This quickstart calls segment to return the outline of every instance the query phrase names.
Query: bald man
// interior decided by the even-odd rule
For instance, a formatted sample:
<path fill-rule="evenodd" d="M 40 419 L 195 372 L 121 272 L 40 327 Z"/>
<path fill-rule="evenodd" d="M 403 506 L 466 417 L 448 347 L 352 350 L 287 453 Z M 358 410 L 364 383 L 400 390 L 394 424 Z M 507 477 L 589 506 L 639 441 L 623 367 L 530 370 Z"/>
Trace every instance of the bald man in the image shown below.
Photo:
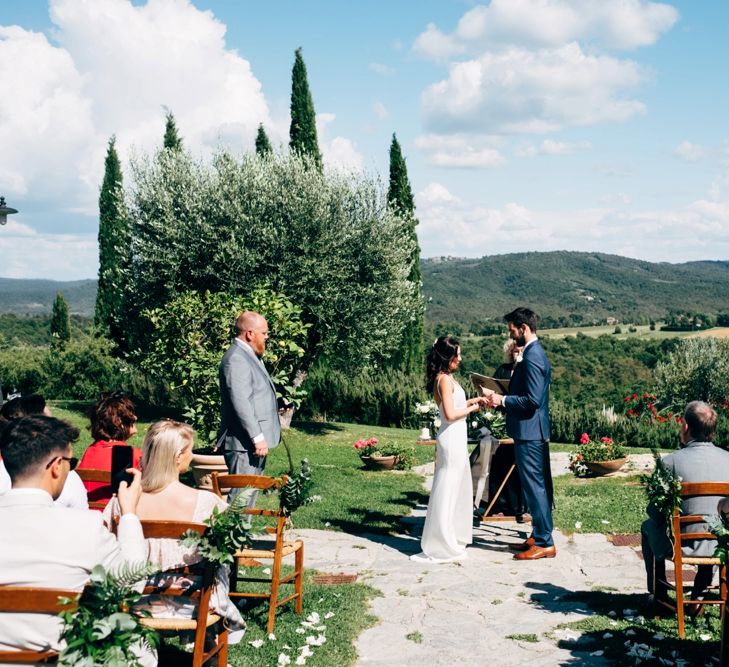
<path fill-rule="evenodd" d="M 239 314 L 235 323 L 237 335 L 223 357 L 219 369 L 219 380 L 221 396 L 221 421 L 219 442 L 222 442 L 224 456 L 230 474 L 260 475 L 264 471 L 268 451 L 278 445 L 280 438 L 280 426 L 275 388 L 267 371 L 261 360 L 269 334 L 267 320 L 257 312 L 247 311 Z M 248 506 L 254 506 L 256 494 L 251 494 Z M 231 497 L 239 490 L 233 489 Z"/>

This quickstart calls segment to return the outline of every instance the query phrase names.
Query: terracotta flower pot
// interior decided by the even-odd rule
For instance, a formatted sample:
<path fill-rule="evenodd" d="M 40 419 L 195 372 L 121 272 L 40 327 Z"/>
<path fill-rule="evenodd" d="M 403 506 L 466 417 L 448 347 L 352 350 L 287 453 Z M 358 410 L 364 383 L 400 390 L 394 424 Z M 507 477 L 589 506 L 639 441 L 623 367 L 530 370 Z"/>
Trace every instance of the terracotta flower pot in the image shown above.
<path fill-rule="evenodd" d="M 223 474 L 228 474 L 228 470 L 224 458 L 222 454 L 213 454 L 209 453 L 209 447 L 202 450 L 194 450 L 192 460 L 190 466 L 197 488 L 212 491 L 212 482 L 211 475 L 214 471 Z"/>
<path fill-rule="evenodd" d="M 385 456 L 363 456 L 360 457 L 366 468 L 373 470 L 392 470 L 397 462 L 397 455 Z"/>
<path fill-rule="evenodd" d="M 627 461 L 627 457 L 622 457 L 624 458 L 602 461 L 585 462 L 585 464 L 592 473 L 599 476 L 605 475 L 619 470 Z"/>

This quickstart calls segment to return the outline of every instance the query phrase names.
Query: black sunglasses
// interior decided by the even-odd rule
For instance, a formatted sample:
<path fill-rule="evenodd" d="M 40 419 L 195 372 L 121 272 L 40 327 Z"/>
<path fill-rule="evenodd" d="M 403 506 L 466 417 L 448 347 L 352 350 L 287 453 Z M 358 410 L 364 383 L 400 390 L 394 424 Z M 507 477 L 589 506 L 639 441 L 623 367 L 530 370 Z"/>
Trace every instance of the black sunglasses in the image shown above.
<path fill-rule="evenodd" d="M 69 462 L 69 468 L 72 472 L 77 467 L 79 460 L 75 457 L 70 457 L 58 456 L 53 459 L 45 466 L 47 470 L 53 463 L 59 459 L 61 459 Z"/>

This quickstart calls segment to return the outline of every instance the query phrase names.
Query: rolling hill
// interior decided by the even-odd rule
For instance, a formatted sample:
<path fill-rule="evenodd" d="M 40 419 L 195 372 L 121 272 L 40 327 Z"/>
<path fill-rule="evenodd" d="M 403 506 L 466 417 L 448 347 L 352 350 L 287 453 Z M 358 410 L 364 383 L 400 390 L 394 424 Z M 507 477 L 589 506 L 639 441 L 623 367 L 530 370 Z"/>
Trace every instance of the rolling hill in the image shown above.
<path fill-rule="evenodd" d="M 455 322 L 467 325 L 490 318 L 499 321 L 503 314 L 521 304 L 531 307 L 543 318 L 567 318 L 574 324 L 599 322 L 611 317 L 624 321 L 663 318 L 670 310 L 708 313 L 729 312 L 729 261 L 699 261 L 680 264 L 654 263 L 606 254 L 558 251 L 542 253 L 536 252 L 489 256 L 478 259 L 448 258 L 432 258 L 421 261 L 423 289 L 427 302 L 426 318 L 429 323 Z"/>
<path fill-rule="evenodd" d="M 465 326 L 491 319 L 500 323 L 502 315 L 518 305 L 527 305 L 535 309 L 542 319 L 567 318 L 572 324 L 602 322 L 611 317 L 624 321 L 661 319 L 671 310 L 707 313 L 729 313 L 729 261 L 699 261 L 680 264 L 654 263 L 607 254 L 558 251 L 541 253 L 536 252 L 489 256 L 478 259 L 450 258 L 430 258 L 421 261 L 423 289 L 427 302 L 426 317 L 429 323 L 459 323 Z M 88 316 L 93 315 L 96 291 L 96 280 L 69 281 L 0 279 L 0 313 L 14 313 L 20 315 L 49 313 L 56 292 L 62 292 L 72 313 Z"/>

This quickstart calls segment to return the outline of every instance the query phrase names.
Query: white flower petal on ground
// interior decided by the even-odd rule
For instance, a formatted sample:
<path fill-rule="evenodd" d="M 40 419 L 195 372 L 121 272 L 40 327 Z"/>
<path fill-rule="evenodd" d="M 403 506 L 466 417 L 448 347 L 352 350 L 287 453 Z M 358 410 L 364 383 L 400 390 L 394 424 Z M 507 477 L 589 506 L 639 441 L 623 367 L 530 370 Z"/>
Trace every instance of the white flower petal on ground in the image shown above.
<path fill-rule="evenodd" d="M 269 641 L 275 641 L 276 639 L 276 637 L 274 633 L 270 633 L 268 636 Z"/>
<path fill-rule="evenodd" d="M 324 618 L 327 619 L 334 617 L 335 613 L 330 611 L 325 614 Z"/>
<path fill-rule="evenodd" d="M 305 634 L 306 630 L 303 627 L 299 627 L 295 629 L 295 632 L 298 634 Z"/>
<path fill-rule="evenodd" d="M 602 650 L 598 650 L 590 653 L 591 656 L 602 656 L 604 653 L 604 651 Z"/>
<path fill-rule="evenodd" d="M 301 656 L 298 656 L 295 662 L 296 665 L 304 665 L 306 662 L 306 657 L 302 656 L 304 655 L 299 655 Z"/>
<path fill-rule="evenodd" d="M 287 654 L 283 653 L 281 653 L 278 657 L 278 663 L 279 667 L 283 667 L 290 664 L 291 663 L 291 659 Z"/>
<path fill-rule="evenodd" d="M 607 632 L 603 634 L 603 639 L 608 639 L 613 637 L 614 635 L 611 633 Z"/>
<path fill-rule="evenodd" d="M 262 573 L 269 575 L 271 574 L 271 569 L 269 568 L 264 568 L 262 571 Z"/>
<path fill-rule="evenodd" d="M 700 634 L 699 637 L 702 641 L 709 641 L 712 639 L 712 635 L 710 634 Z"/>
<path fill-rule="evenodd" d="M 323 632 L 326 630 L 326 626 L 324 625 L 321 625 L 317 626 L 312 628 L 312 629 L 319 632 Z"/>
<path fill-rule="evenodd" d="M 632 609 L 624 609 L 622 613 L 623 613 L 624 616 L 634 616 L 636 612 L 636 610 Z"/>
<path fill-rule="evenodd" d="M 631 629 L 627 629 L 625 632 L 625 635 L 628 636 L 635 636 L 636 634 L 636 632 L 635 631 Z"/>
<path fill-rule="evenodd" d="M 264 640 L 260 639 L 256 640 L 250 641 L 248 643 L 254 648 L 258 649 L 259 648 L 264 644 Z"/>
<path fill-rule="evenodd" d="M 312 624 L 319 624 L 320 622 L 320 617 L 318 613 L 316 612 L 312 612 L 307 616 L 306 621 Z"/>
<path fill-rule="evenodd" d="M 604 520 L 601 520 L 601 523 L 605 525 L 609 525 L 610 523 L 610 521 L 606 520 L 602 519 Z"/>
<path fill-rule="evenodd" d="M 613 610 L 611 610 L 607 615 L 612 618 L 616 618 L 617 617 L 617 613 Z"/>
<path fill-rule="evenodd" d="M 310 646 L 308 644 L 299 648 L 300 654 L 305 657 L 309 657 L 313 655 L 313 651 L 312 651 Z"/>
<path fill-rule="evenodd" d="M 660 641 L 664 639 L 665 639 L 665 635 L 662 633 L 656 633 L 653 637 L 654 640 Z"/>

